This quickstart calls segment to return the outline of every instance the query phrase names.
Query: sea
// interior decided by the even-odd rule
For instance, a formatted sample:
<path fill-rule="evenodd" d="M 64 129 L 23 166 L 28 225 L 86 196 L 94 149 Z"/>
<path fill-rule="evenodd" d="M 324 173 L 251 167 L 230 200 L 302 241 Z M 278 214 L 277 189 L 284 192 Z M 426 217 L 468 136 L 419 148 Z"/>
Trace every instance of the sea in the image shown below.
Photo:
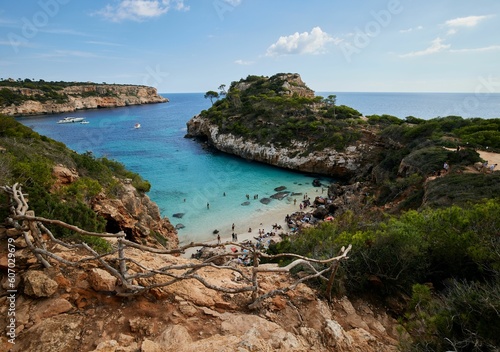
<path fill-rule="evenodd" d="M 124 107 L 109 109 L 81 110 L 70 114 L 55 114 L 17 118 L 20 122 L 41 134 L 66 144 L 69 148 L 81 153 L 90 151 L 97 157 L 103 156 L 121 162 L 130 170 L 138 173 L 152 184 L 149 197 L 158 204 L 162 216 L 168 217 L 174 226 L 179 227 L 178 234 L 181 244 L 214 240 L 214 230 L 228 227 L 243 220 L 283 206 L 292 199 L 273 200 L 267 205 L 259 201 L 274 194 L 277 187 L 285 187 L 289 192 L 303 193 L 310 188 L 313 180 L 318 177 L 325 186 L 332 183 L 334 179 L 290 171 L 228 155 L 208 149 L 198 142 L 185 136 L 187 132 L 186 124 L 188 120 L 210 106 L 210 101 L 204 98 L 204 93 L 165 93 L 168 103 Z M 327 96 L 334 93 L 337 97 L 337 105 L 351 106 L 366 116 L 374 114 L 388 114 L 402 118 L 410 116 L 426 119 L 442 116 L 457 115 L 464 117 L 500 118 L 500 94 L 436 93 L 360 93 L 320 92 L 316 95 Z M 59 120 L 69 115 L 85 118 L 88 124 L 56 124 Z M 140 128 L 133 127 L 140 123 Z"/>

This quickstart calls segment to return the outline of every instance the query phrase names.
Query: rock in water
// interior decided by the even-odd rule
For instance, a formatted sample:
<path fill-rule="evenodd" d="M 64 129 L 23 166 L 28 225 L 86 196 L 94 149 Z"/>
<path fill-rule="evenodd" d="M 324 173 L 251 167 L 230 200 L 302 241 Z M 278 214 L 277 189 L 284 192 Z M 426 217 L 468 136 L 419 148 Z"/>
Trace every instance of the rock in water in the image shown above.
<path fill-rule="evenodd" d="M 177 229 L 181 229 L 185 228 L 185 225 L 181 224 L 183 223 L 179 223 L 174 227 Z"/>
<path fill-rule="evenodd" d="M 276 187 L 274 190 L 274 191 L 279 192 L 284 190 L 288 187 L 284 186 L 278 186 L 280 187 Z"/>
<path fill-rule="evenodd" d="M 246 206 L 250 205 L 250 202 L 248 201 L 246 201 L 241 204 L 242 206 Z"/>
<path fill-rule="evenodd" d="M 184 213 L 176 213 L 172 215 L 174 216 L 172 217 L 178 218 L 182 218 L 184 215 Z"/>
<path fill-rule="evenodd" d="M 271 201 L 271 199 L 269 198 L 264 198 L 260 199 L 260 201 L 261 203 L 266 205 L 270 203 Z"/>
<path fill-rule="evenodd" d="M 288 191 L 284 191 L 276 193 L 275 194 L 270 197 L 270 198 L 274 199 L 281 200 L 286 197 L 289 193 Z"/>

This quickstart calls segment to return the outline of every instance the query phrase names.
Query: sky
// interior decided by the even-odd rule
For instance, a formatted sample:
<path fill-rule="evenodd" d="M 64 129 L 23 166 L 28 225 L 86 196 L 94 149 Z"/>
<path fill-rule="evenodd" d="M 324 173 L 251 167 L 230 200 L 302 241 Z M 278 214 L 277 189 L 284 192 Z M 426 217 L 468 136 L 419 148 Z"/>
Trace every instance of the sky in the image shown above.
<path fill-rule="evenodd" d="M 298 73 L 310 88 L 318 92 L 500 92 L 500 1 L 494 0 L 264 0 L 24 0 L 20 1 L 4 1 L 0 9 L 0 78 L 43 79 L 47 81 L 88 81 L 100 83 L 141 84 L 156 87 L 160 93 L 205 92 L 252 75 L 269 76 L 279 73 Z"/>

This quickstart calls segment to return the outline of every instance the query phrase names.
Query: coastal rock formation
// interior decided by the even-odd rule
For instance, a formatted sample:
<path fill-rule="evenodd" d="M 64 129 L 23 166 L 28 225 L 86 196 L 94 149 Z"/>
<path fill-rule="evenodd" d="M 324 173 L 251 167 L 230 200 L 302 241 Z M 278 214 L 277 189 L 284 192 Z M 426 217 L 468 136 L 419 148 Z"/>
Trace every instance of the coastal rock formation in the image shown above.
<path fill-rule="evenodd" d="M 175 228 L 166 217 L 162 218 L 157 204 L 151 201 L 147 195 L 139 193 L 132 184 L 124 183 L 123 190 L 117 199 L 107 198 L 104 194 L 100 194 L 92 203 L 92 209 L 102 216 L 107 220 L 106 230 L 112 233 L 125 232 L 127 239 L 140 244 L 155 247 L 164 247 L 168 249 L 178 248 L 179 242 Z"/>
<path fill-rule="evenodd" d="M 221 151 L 247 159 L 261 162 L 284 168 L 303 172 L 314 173 L 345 179 L 350 179 L 357 176 L 365 176 L 369 174 L 374 165 L 373 156 L 379 148 L 375 142 L 376 137 L 368 131 L 363 131 L 363 138 L 341 151 L 330 148 L 319 150 L 307 151 L 310 149 L 307 141 L 292 140 L 287 148 L 273 145 L 265 145 L 227 133 L 219 133 L 219 127 L 200 115 L 196 115 L 187 124 L 187 138 L 197 138 L 206 140 L 208 144 Z"/>
<path fill-rule="evenodd" d="M 66 98 L 63 102 L 54 100 L 49 97 L 46 99 L 35 99 L 35 96 L 44 96 L 45 92 L 41 90 L 37 89 L 10 87 L 0 87 L 0 89 L 10 89 L 14 94 L 19 94 L 23 97 L 23 101 L 18 105 L 13 104 L 8 106 L 0 107 L 0 114 L 4 114 L 10 116 L 21 116 L 47 114 L 72 112 L 77 110 L 88 109 L 120 107 L 134 105 L 168 102 L 168 99 L 160 96 L 154 87 L 131 85 L 123 85 L 90 84 L 86 85 L 80 85 L 68 86 L 57 93 Z"/>
<path fill-rule="evenodd" d="M 112 233 L 117 233 L 122 231 L 126 234 L 126 238 L 137 243 L 154 247 L 164 247 L 168 249 L 177 248 L 179 242 L 175 228 L 170 222 L 168 218 L 162 218 L 158 206 L 145 194 L 138 192 L 136 188 L 131 184 L 129 180 L 119 180 L 121 184 L 121 191 L 116 198 L 111 198 L 101 193 L 91 201 L 91 205 L 92 209 L 107 220 L 106 231 Z M 54 188 L 69 184 L 77 180 L 79 176 L 76 170 L 67 168 L 63 165 L 56 165 L 53 169 L 53 174 L 56 179 Z"/>

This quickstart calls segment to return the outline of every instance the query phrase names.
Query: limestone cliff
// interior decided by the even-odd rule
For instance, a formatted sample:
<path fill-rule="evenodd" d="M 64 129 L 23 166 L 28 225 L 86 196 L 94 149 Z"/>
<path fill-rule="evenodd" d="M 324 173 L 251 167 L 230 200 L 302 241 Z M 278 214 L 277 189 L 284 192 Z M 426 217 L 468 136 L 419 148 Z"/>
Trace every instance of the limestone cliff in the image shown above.
<path fill-rule="evenodd" d="M 115 198 L 108 197 L 103 192 L 91 200 L 91 206 L 93 210 L 107 220 L 106 231 L 112 233 L 117 233 L 122 231 L 126 234 L 126 238 L 139 244 L 151 246 L 151 247 L 172 249 L 178 247 L 179 242 L 175 228 L 166 217 L 162 219 L 158 206 L 145 194 L 138 192 L 136 188 L 127 180 L 120 180 L 121 186 L 121 190 Z M 79 177 L 78 173 L 61 165 L 57 165 L 52 171 L 56 179 L 55 189 L 61 185 L 68 185 L 77 180 Z"/>
<path fill-rule="evenodd" d="M 322 150 L 311 150 L 311 144 L 306 140 L 292 140 L 286 148 L 272 144 L 262 144 L 256 141 L 243 138 L 230 133 L 221 133 L 219 127 L 200 115 L 191 119 L 187 124 L 187 138 L 199 138 L 207 141 L 212 146 L 221 151 L 248 159 L 296 171 L 321 174 L 346 179 L 350 179 L 357 176 L 367 175 L 374 165 L 373 153 L 377 150 L 376 137 L 367 130 L 363 131 L 363 138 L 349 146 L 342 151 L 338 151 L 332 148 L 326 148 Z"/>
<path fill-rule="evenodd" d="M 16 103 L 8 104 L 0 107 L 0 114 L 4 114 L 10 116 L 22 116 L 71 112 L 83 109 L 109 108 L 154 103 L 161 103 L 168 102 L 168 99 L 160 96 L 155 88 L 146 86 L 130 85 L 94 84 L 79 84 L 77 85 L 71 85 L 55 90 L 50 91 L 51 95 L 46 91 L 34 88 L 29 88 L 5 86 L 0 86 L 0 90 L 8 90 L 14 95 L 18 97 Z M 54 94 L 57 94 L 57 99 L 54 99 Z"/>

